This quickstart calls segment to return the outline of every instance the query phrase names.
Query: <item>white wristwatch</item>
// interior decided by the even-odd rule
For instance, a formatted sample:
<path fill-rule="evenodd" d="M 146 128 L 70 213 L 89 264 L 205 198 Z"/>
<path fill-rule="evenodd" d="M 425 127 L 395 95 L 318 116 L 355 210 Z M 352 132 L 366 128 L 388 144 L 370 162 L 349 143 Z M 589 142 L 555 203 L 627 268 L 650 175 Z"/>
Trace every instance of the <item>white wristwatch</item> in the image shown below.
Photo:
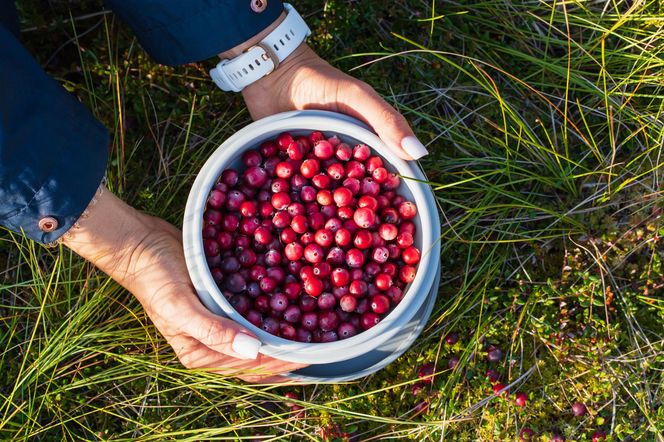
<path fill-rule="evenodd" d="M 311 33 L 310 29 L 302 18 L 290 4 L 284 2 L 284 7 L 287 12 L 286 18 L 267 36 L 260 42 L 233 59 L 226 59 L 219 62 L 215 68 L 210 71 L 210 75 L 217 86 L 224 91 L 240 92 L 244 88 L 275 70 L 279 64 L 295 50 Z"/>

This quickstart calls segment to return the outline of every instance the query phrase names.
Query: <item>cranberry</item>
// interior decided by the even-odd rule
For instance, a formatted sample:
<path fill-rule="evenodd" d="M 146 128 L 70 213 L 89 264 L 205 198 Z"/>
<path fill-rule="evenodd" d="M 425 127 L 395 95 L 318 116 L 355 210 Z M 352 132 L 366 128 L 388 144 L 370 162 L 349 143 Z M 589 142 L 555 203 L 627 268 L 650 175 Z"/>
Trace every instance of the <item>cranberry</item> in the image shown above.
<path fill-rule="evenodd" d="M 459 363 L 460 359 L 456 356 L 452 356 L 448 361 L 448 367 L 453 370 L 456 368 Z"/>
<path fill-rule="evenodd" d="M 298 239 L 298 235 L 292 228 L 288 227 L 281 231 L 280 235 L 280 239 L 282 243 L 287 244 L 291 243 L 297 240 Z"/>
<path fill-rule="evenodd" d="M 417 372 L 419 378 L 423 380 L 420 382 L 427 383 L 432 383 L 435 377 L 435 365 L 432 363 L 426 363 L 419 367 Z"/>
<path fill-rule="evenodd" d="M 304 295 L 299 297 L 299 303 L 300 309 L 304 312 L 312 312 L 314 311 L 317 304 L 317 299 L 310 296 Z"/>
<path fill-rule="evenodd" d="M 331 247 L 325 259 L 332 265 L 342 265 L 345 261 L 345 252 L 339 247 Z"/>
<path fill-rule="evenodd" d="M 554 433 L 551 435 L 550 442 L 565 442 L 565 438 L 561 435 L 558 433 Z"/>
<path fill-rule="evenodd" d="M 250 301 L 246 296 L 242 295 L 235 295 L 231 297 L 230 302 L 231 306 L 240 314 L 243 315 L 247 313 L 249 309 L 250 305 Z"/>
<path fill-rule="evenodd" d="M 388 262 L 384 264 L 383 264 L 381 268 L 382 273 L 384 273 L 390 275 L 391 277 L 395 277 L 396 276 L 397 268 L 396 264 L 392 262 Z"/>
<path fill-rule="evenodd" d="M 318 263 L 322 261 L 324 257 L 324 253 L 322 247 L 315 243 L 311 243 L 306 246 L 303 253 L 305 260 L 309 262 L 314 264 Z"/>
<path fill-rule="evenodd" d="M 494 395 L 500 395 L 506 397 L 507 397 L 508 393 L 508 390 L 506 390 L 501 393 L 501 389 L 502 390 L 506 388 L 505 384 L 499 382 L 494 384 L 492 388 L 494 393 Z"/>
<path fill-rule="evenodd" d="M 319 327 L 324 331 L 331 331 L 336 330 L 339 324 L 339 319 L 338 315 L 335 311 L 331 310 L 327 310 L 319 313 Z"/>
<path fill-rule="evenodd" d="M 303 177 L 310 179 L 314 176 L 319 173 L 320 169 L 320 164 L 318 160 L 314 159 L 307 159 L 302 162 L 300 168 L 300 172 Z"/>
<path fill-rule="evenodd" d="M 398 304 L 402 300 L 404 295 L 402 289 L 396 286 L 391 286 L 385 293 L 391 300 L 394 305 Z"/>
<path fill-rule="evenodd" d="M 305 215 L 306 213 L 306 209 L 304 205 L 298 202 L 294 202 L 289 205 L 287 209 L 288 214 L 292 217 Z"/>
<path fill-rule="evenodd" d="M 277 144 L 280 150 L 285 151 L 288 147 L 294 140 L 290 134 L 285 132 L 278 135 L 276 140 L 276 144 Z"/>
<path fill-rule="evenodd" d="M 270 307 L 275 311 L 281 312 L 285 310 L 288 306 L 288 299 L 286 295 L 282 293 L 276 293 L 271 296 L 270 301 Z"/>
<path fill-rule="evenodd" d="M 316 197 L 316 201 L 322 206 L 328 206 L 332 205 L 334 200 L 333 199 L 332 193 L 328 190 L 323 190 L 317 191 Z"/>
<path fill-rule="evenodd" d="M 357 161 L 349 161 L 346 165 L 346 176 L 349 178 L 362 179 L 365 175 L 365 166 L 361 163 Z"/>
<path fill-rule="evenodd" d="M 357 226 L 361 227 L 366 229 L 372 227 L 376 221 L 376 216 L 374 211 L 370 209 L 365 207 L 366 208 L 358 208 L 355 212 L 353 216 L 353 220 Z"/>
<path fill-rule="evenodd" d="M 306 186 L 303 186 L 300 192 L 300 196 L 303 201 L 308 202 L 312 202 L 316 200 L 316 197 L 317 193 L 316 189 L 312 186 L 304 185 Z"/>
<path fill-rule="evenodd" d="M 350 295 L 344 295 L 339 301 L 339 305 L 341 309 L 345 312 L 352 312 L 356 309 L 357 305 L 357 300 L 354 296 Z"/>
<path fill-rule="evenodd" d="M 400 215 L 404 219 L 411 219 L 415 217 L 417 213 L 417 209 L 414 203 L 409 201 L 403 201 L 398 207 L 398 211 Z"/>
<path fill-rule="evenodd" d="M 279 178 L 286 179 L 290 178 L 293 174 L 295 170 L 292 163 L 286 161 L 282 161 L 277 163 L 275 167 L 275 173 Z"/>
<path fill-rule="evenodd" d="M 370 149 L 367 145 L 363 144 L 357 144 L 353 149 L 353 158 L 354 158 L 359 161 L 364 161 L 368 159 L 371 153 Z"/>
<path fill-rule="evenodd" d="M 286 179 L 278 178 L 277 178 L 272 180 L 270 187 L 271 192 L 274 193 L 284 192 L 288 192 L 290 191 L 290 187 L 289 183 Z"/>
<path fill-rule="evenodd" d="M 312 332 L 303 328 L 297 328 L 296 331 L 296 337 L 295 339 L 299 342 L 308 343 L 312 342 Z"/>
<path fill-rule="evenodd" d="M 333 191 L 333 199 L 335 204 L 339 207 L 343 207 L 348 206 L 352 203 L 353 199 L 353 193 L 348 188 L 344 187 L 339 187 Z"/>
<path fill-rule="evenodd" d="M 307 217 L 303 215 L 295 215 L 291 220 L 290 226 L 297 234 L 302 234 L 308 231 L 309 225 L 308 227 Z"/>
<path fill-rule="evenodd" d="M 214 210 L 207 210 L 204 215 L 204 222 L 209 226 L 216 226 L 221 225 L 223 221 L 223 217 L 221 213 L 221 212 Z"/>
<path fill-rule="evenodd" d="M 400 234 L 396 237 L 396 243 L 399 247 L 400 248 L 405 249 L 411 246 L 414 242 L 413 236 L 409 233 L 405 232 Z"/>
<path fill-rule="evenodd" d="M 260 313 L 258 311 L 254 310 L 249 310 L 246 314 L 246 319 L 253 325 L 257 327 L 260 327 L 262 322 L 262 317 Z"/>
<path fill-rule="evenodd" d="M 246 170 L 243 177 L 243 182 L 248 186 L 255 189 L 259 188 L 266 184 L 268 180 L 268 172 L 263 168 L 257 165 L 254 165 Z"/>
<path fill-rule="evenodd" d="M 305 292 L 311 296 L 316 297 L 322 293 L 323 289 L 323 284 L 321 280 L 317 278 L 313 277 L 304 281 L 303 285 Z"/>
<path fill-rule="evenodd" d="M 328 278 L 327 278 L 331 273 L 332 269 L 330 264 L 326 262 L 322 261 L 320 262 L 315 264 L 313 269 L 314 275 L 322 279 L 326 282 L 328 282 Z"/>
<path fill-rule="evenodd" d="M 459 340 L 459 334 L 456 332 L 451 332 L 445 337 L 445 341 L 448 345 L 452 345 L 456 344 Z"/>
<path fill-rule="evenodd" d="M 387 248 L 385 247 L 375 247 L 371 255 L 373 260 L 377 263 L 382 263 L 380 264 L 387 262 L 387 261 L 389 257 L 389 252 Z"/>
<path fill-rule="evenodd" d="M 261 290 L 265 293 L 271 293 L 275 290 L 277 286 L 277 281 L 272 278 L 266 276 L 259 281 L 259 286 Z M 287 296 L 283 295 L 286 300 L 286 305 L 287 303 Z"/>
<path fill-rule="evenodd" d="M 378 167 L 371 172 L 373 178 L 378 184 L 383 183 L 387 181 L 389 174 L 389 172 L 383 167 Z"/>
<path fill-rule="evenodd" d="M 353 195 L 357 195 L 360 191 L 360 182 L 358 179 L 350 177 L 345 179 L 342 184 L 344 188 L 346 188 L 350 190 Z"/>
<path fill-rule="evenodd" d="M 415 247 L 411 246 L 406 249 L 402 252 L 402 257 L 403 261 L 407 264 L 415 264 L 419 262 L 420 258 L 420 254 L 419 250 Z"/>
<path fill-rule="evenodd" d="M 312 183 L 316 188 L 321 189 L 325 189 L 329 188 L 331 184 L 331 180 L 330 177 L 324 174 L 320 173 L 311 178 Z"/>
<path fill-rule="evenodd" d="M 384 314 L 389 310 L 390 306 L 390 301 L 388 297 L 381 294 L 379 294 L 372 297 L 370 306 L 373 311 L 378 314 Z"/>
<path fill-rule="evenodd" d="M 379 226 L 378 231 L 380 237 L 386 241 L 392 241 L 397 237 L 398 233 L 398 229 L 394 224 L 390 224 L 384 223 Z"/>
<path fill-rule="evenodd" d="M 238 273 L 234 273 L 229 275 L 228 276 L 224 283 L 226 289 L 233 293 L 239 293 L 243 292 L 246 288 L 246 282 L 245 278 Z"/>
<path fill-rule="evenodd" d="M 261 226 L 255 229 L 254 235 L 254 239 L 258 244 L 267 245 L 272 241 L 272 235 L 270 229 L 265 227 Z"/>
<path fill-rule="evenodd" d="M 526 394 L 522 392 L 518 392 L 515 396 L 515 402 L 517 406 L 521 407 L 525 407 L 527 402 L 528 398 Z"/>
<path fill-rule="evenodd" d="M 587 413 L 587 409 L 585 405 L 583 403 L 576 401 L 572 406 L 572 411 L 575 417 L 581 417 L 583 416 Z"/>
<path fill-rule="evenodd" d="M 332 164 L 328 166 L 326 171 L 328 176 L 332 179 L 335 180 L 341 180 L 345 175 L 345 169 L 342 163 L 333 163 Z"/>
<path fill-rule="evenodd" d="M 348 267 L 353 268 L 361 268 L 364 263 L 365 257 L 359 249 L 354 248 L 347 251 L 346 253 L 345 260 Z"/>
<path fill-rule="evenodd" d="M 361 327 L 365 330 L 367 330 L 374 326 L 380 322 L 380 317 L 376 314 L 372 312 L 367 312 L 362 314 L 361 319 Z"/>
<path fill-rule="evenodd" d="M 314 144 L 314 154 L 317 158 L 322 159 L 327 159 L 331 158 L 334 154 L 335 150 L 332 144 L 327 140 L 320 140 Z"/>
<path fill-rule="evenodd" d="M 213 189 L 210 194 L 207 201 L 209 206 L 215 209 L 219 209 L 223 207 L 226 201 L 227 197 L 226 193 L 216 189 Z"/>
<path fill-rule="evenodd" d="M 229 187 L 233 187 L 237 184 L 239 180 L 239 176 L 237 171 L 233 169 L 227 169 L 222 172 L 222 173 L 220 177 L 220 181 Z"/>
<path fill-rule="evenodd" d="M 280 193 L 273 194 L 271 198 L 271 203 L 273 207 L 277 210 L 282 210 L 286 209 L 291 202 L 290 196 L 285 192 L 278 192 Z"/>
<path fill-rule="evenodd" d="M 351 337 L 357 334 L 357 329 L 353 324 L 346 322 L 340 324 L 337 330 L 337 334 L 340 339 L 346 339 Z"/>
<path fill-rule="evenodd" d="M 333 294 L 325 292 L 327 293 L 322 293 L 318 299 L 317 306 L 322 310 L 329 310 L 335 307 L 337 303 L 336 297 Z"/>
<path fill-rule="evenodd" d="M 597 442 L 606 440 L 606 435 L 602 430 L 598 430 L 594 432 L 593 432 L 591 436 L 591 441 L 593 442 Z"/>
<path fill-rule="evenodd" d="M 220 251 L 220 247 L 218 242 L 213 239 L 204 239 L 203 244 L 204 254 L 209 257 L 219 255 Z"/>
<path fill-rule="evenodd" d="M 338 336 L 336 332 L 336 331 L 331 330 L 329 331 L 323 332 L 321 338 L 321 342 L 333 342 L 338 340 Z"/>
<path fill-rule="evenodd" d="M 399 222 L 399 218 L 398 213 L 396 209 L 390 208 L 386 208 L 381 211 L 381 215 L 382 219 L 385 223 L 394 224 L 398 223 Z"/>
<path fill-rule="evenodd" d="M 258 311 L 262 313 L 266 313 L 269 311 L 270 305 L 270 298 L 266 295 L 260 295 L 254 299 L 254 308 Z"/>
<path fill-rule="evenodd" d="M 408 265 L 404 265 L 399 271 L 399 279 L 405 283 L 407 284 L 411 282 L 415 279 L 416 274 L 416 270 L 415 267 Z"/>
<path fill-rule="evenodd" d="M 368 284 L 362 280 L 357 279 L 352 281 L 349 285 L 349 293 L 356 297 L 360 297 L 367 293 L 368 289 Z"/>
<path fill-rule="evenodd" d="M 362 195 L 371 196 L 373 197 L 379 195 L 380 191 L 380 185 L 371 178 L 370 177 L 366 177 L 361 180 L 360 187 L 360 192 Z M 377 200 L 376 202 L 376 208 L 377 206 Z"/>
<path fill-rule="evenodd" d="M 502 357 L 502 353 L 500 349 L 492 345 L 488 348 L 487 355 L 487 360 L 490 362 L 499 362 Z"/>
<path fill-rule="evenodd" d="M 319 131 L 314 131 L 309 135 L 308 139 L 311 144 L 315 144 L 315 143 L 324 139 L 325 139 L 325 136 Z"/>
<path fill-rule="evenodd" d="M 289 305 L 284 311 L 283 317 L 285 321 L 292 323 L 299 323 L 302 316 L 302 313 L 299 307 L 295 305 Z"/>
<path fill-rule="evenodd" d="M 344 143 L 340 143 L 337 147 L 336 152 L 335 154 L 338 159 L 342 161 L 347 161 L 351 159 L 352 157 L 352 149 L 348 144 Z"/>
<path fill-rule="evenodd" d="M 236 257 L 232 256 L 227 256 L 229 257 L 224 258 L 221 263 L 221 268 L 224 272 L 229 273 L 236 272 L 240 270 L 241 266 L 240 262 Z"/>
<path fill-rule="evenodd" d="M 296 142 L 291 142 L 286 150 L 288 157 L 293 160 L 302 160 L 305 155 L 305 148 L 301 144 Z"/>

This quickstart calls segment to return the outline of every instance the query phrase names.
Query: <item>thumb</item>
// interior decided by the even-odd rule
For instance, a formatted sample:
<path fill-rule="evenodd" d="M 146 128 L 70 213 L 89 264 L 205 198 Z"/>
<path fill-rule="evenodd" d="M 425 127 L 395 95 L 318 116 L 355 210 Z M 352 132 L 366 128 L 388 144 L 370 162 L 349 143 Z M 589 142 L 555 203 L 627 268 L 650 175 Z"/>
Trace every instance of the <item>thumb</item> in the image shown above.
<path fill-rule="evenodd" d="M 195 311 L 183 325 L 183 331 L 209 348 L 220 353 L 233 357 L 241 359 L 256 359 L 258 356 L 258 352 L 262 344 L 250 331 L 231 320 L 214 314 L 201 305 L 193 307 Z"/>
<path fill-rule="evenodd" d="M 390 148 L 400 157 L 405 160 L 418 159 L 428 154 L 424 145 L 417 139 L 405 118 L 395 109 L 391 106 L 371 87 L 367 84 L 358 80 L 352 79 L 347 86 L 339 89 L 337 106 L 340 111 L 361 120 L 370 125 L 373 129 L 385 143 Z"/>

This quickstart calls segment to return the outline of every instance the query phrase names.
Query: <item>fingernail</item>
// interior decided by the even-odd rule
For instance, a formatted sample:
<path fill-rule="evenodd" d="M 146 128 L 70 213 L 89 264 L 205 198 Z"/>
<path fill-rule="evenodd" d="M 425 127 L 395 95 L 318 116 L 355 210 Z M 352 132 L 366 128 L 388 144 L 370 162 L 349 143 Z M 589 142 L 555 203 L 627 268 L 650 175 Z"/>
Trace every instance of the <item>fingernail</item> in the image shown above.
<path fill-rule="evenodd" d="M 403 138 L 401 142 L 401 147 L 414 159 L 418 159 L 428 154 L 428 152 L 424 145 L 414 136 L 408 136 Z"/>
<path fill-rule="evenodd" d="M 245 359 L 256 359 L 258 355 L 258 352 L 262 344 L 259 340 L 243 333 L 237 333 L 232 343 L 232 350 L 241 356 Z"/>

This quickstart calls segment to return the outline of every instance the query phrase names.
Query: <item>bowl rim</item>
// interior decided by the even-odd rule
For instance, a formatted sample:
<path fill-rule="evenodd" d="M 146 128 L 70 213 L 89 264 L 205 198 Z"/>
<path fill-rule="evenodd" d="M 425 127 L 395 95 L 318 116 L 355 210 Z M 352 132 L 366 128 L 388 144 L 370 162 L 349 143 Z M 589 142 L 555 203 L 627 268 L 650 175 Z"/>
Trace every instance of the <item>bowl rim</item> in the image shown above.
<path fill-rule="evenodd" d="M 367 351 L 365 344 L 369 342 L 375 347 L 389 339 L 400 330 L 399 326 L 409 321 L 424 301 L 433 283 L 436 272 L 427 270 L 438 266 L 440 257 L 440 223 L 436 205 L 431 191 L 422 181 L 426 181 L 426 177 L 418 167 L 401 159 L 361 122 L 345 115 L 324 111 L 293 111 L 267 117 L 249 124 L 230 137 L 212 153 L 199 172 L 191 189 L 186 205 L 183 226 L 183 237 L 186 263 L 195 288 L 204 304 L 216 313 L 222 313 L 255 334 L 263 343 L 260 352 L 286 361 L 310 363 L 335 362 L 355 357 Z M 411 282 L 405 291 L 403 300 L 375 326 L 352 337 L 328 343 L 304 343 L 288 340 L 268 333 L 252 324 L 235 311 L 223 295 L 212 278 L 203 253 L 203 240 L 200 234 L 204 209 L 209 192 L 226 164 L 236 161 L 247 146 L 256 147 L 262 142 L 286 131 L 310 131 L 314 130 L 339 134 L 367 144 L 389 163 L 401 176 L 414 178 L 401 180 L 409 189 L 418 208 L 418 215 L 422 229 L 422 253 L 415 280 Z"/>

